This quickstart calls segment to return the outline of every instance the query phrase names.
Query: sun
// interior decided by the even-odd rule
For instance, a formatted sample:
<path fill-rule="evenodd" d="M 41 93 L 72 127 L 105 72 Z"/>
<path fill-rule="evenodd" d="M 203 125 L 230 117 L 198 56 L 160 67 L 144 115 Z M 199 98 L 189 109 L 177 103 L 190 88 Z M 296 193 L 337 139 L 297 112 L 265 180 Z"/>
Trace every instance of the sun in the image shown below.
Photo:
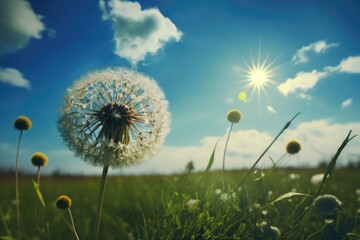
<path fill-rule="evenodd" d="M 256 61 L 253 57 L 250 63 L 245 62 L 246 68 L 242 69 L 244 74 L 243 75 L 244 79 L 240 81 L 245 83 L 240 92 L 247 92 L 249 89 L 251 92 L 250 98 L 252 98 L 255 93 L 257 96 L 259 107 L 260 108 L 261 95 L 263 94 L 268 97 L 267 92 L 267 88 L 271 85 L 276 83 L 273 79 L 275 75 L 275 70 L 278 68 L 273 66 L 276 59 L 269 61 L 269 55 L 262 59 L 260 49 Z"/>

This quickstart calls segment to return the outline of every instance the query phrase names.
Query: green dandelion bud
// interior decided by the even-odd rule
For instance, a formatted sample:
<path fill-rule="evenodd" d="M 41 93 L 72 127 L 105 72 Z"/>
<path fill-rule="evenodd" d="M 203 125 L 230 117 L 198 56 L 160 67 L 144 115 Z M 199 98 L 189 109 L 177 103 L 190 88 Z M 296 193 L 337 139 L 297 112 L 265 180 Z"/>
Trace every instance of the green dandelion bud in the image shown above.
<path fill-rule="evenodd" d="M 21 116 L 17 117 L 14 121 L 14 125 L 15 129 L 20 130 L 27 130 L 31 129 L 32 125 L 32 123 L 30 119 L 25 116 Z"/>
<path fill-rule="evenodd" d="M 290 155 L 296 154 L 301 150 L 301 146 L 299 142 L 294 140 L 293 141 L 289 141 L 286 146 L 286 149 L 287 153 L 292 154 Z"/>
<path fill-rule="evenodd" d="M 56 204 L 59 209 L 67 209 L 72 205 L 72 201 L 71 200 L 68 196 L 64 195 L 62 195 L 58 197 L 56 201 Z"/>
<path fill-rule="evenodd" d="M 341 203 L 337 198 L 337 197 L 333 195 L 325 194 L 326 195 L 319 196 L 314 200 L 313 205 L 314 209 L 317 211 L 326 215 L 330 215 L 335 213 L 339 207 L 340 207 Z"/>
<path fill-rule="evenodd" d="M 240 111 L 235 109 L 230 110 L 227 114 L 227 120 L 232 123 L 239 123 L 242 118 L 242 115 Z"/>
<path fill-rule="evenodd" d="M 46 166 L 48 162 L 48 158 L 44 153 L 40 152 L 36 152 L 32 155 L 31 160 L 32 164 L 35 166 L 39 167 Z"/>

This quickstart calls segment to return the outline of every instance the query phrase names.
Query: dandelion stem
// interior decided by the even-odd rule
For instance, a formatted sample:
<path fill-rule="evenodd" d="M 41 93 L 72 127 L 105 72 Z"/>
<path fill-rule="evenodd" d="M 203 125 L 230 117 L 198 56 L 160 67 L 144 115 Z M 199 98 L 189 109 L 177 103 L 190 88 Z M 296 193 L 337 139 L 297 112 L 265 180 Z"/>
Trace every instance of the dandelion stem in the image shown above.
<path fill-rule="evenodd" d="M 225 172 L 225 160 L 227 147 L 229 140 L 230 136 L 233 126 L 234 123 L 232 121 L 229 131 L 225 145 L 223 156 L 223 164 L 222 168 L 223 180 L 223 186 L 225 190 L 225 177 L 226 179 Z"/>
<path fill-rule="evenodd" d="M 17 225 L 18 229 L 19 239 L 21 239 L 21 234 L 20 219 L 19 202 L 19 193 L 18 186 L 19 188 L 18 177 L 18 160 L 19 154 L 20 144 L 22 137 L 23 130 L 20 130 L 20 133 L 17 147 L 16 158 L 15 174 L 15 178 L 16 194 L 16 207 L 17 221 Z"/>
<path fill-rule="evenodd" d="M 38 166 L 37 175 L 37 182 L 39 189 L 40 187 L 40 166 Z"/>
<path fill-rule="evenodd" d="M 77 240 L 79 240 L 78 234 L 77 234 L 73 218 L 70 208 L 68 208 L 68 210 L 71 220 L 74 233 Z"/>
<path fill-rule="evenodd" d="M 233 127 L 233 123 L 231 123 L 231 125 L 228 135 L 225 145 L 223 157 L 223 164 L 222 169 L 224 173 L 225 170 L 225 161 L 226 151 L 227 147 L 231 132 Z"/>
<path fill-rule="evenodd" d="M 98 240 L 100 227 L 100 221 L 101 217 L 102 209 L 103 202 L 105 189 L 107 177 L 107 174 L 109 166 L 107 165 L 105 165 L 103 169 L 100 186 L 99 189 L 98 199 L 96 216 L 94 232 L 94 240 Z"/>

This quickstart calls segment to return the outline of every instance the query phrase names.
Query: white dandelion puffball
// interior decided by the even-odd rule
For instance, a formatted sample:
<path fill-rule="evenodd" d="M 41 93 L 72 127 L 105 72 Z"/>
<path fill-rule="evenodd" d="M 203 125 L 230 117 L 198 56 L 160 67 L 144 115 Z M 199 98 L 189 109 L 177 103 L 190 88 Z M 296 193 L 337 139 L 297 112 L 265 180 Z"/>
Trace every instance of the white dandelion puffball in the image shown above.
<path fill-rule="evenodd" d="M 69 148 L 77 157 L 94 166 L 103 166 L 107 165 L 114 168 L 132 165 L 140 162 L 154 154 L 163 142 L 165 137 L 169 130 L 170 115 L 168 111 L 168 104 L 162 91 L 155 81 L 147 76 L 135 71 L 124 68 L 111 68 L 103 70 L 96 71 L 83 76 L 68 89 L 62 105 L 59 109 L 58 129 L 62 137 Z"/>

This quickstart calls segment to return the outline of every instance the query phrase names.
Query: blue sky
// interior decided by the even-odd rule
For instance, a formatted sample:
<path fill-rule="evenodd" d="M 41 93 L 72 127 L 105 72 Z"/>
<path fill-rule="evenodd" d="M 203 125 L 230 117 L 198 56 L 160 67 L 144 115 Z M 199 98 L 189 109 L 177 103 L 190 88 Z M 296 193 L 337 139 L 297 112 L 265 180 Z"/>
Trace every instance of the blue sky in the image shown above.
<path fill-rule="evenodd" d="M 298 112 L 302 112 L 287 133 L 281 137 L 269 154 L 275 159 L 283 155 L 285 143 L 293 138 L 301 142 L 303 149 L 296 157 L 287 157 L 286 164 L 298 166 L 316 165 L 319 160 L 329 159 L 348 132 L 360 133 L 360 60 L 359 1 L 300 1 L 294 4 L 287 1 L 214 1 L 204 0 L 194 1 L 168 0 L 128 2 L 116 0 L 106 1 L 88 1 L 82 0 L 50 1 L 0 0 L 0 108 L 4 110 L 0 115 L 0 167 L 14 167 L 18 132 L 13 129 L 13 120 L 20 115 L 27 115 L 33 121 L 33 128 L 24 135 L 20 160 L 21 169 L 34 171 L 29 159 L 33 152 L 40 151 L 48 154 L 49 164 L 43 171 L 51 174 L 55 169 L 64 172 L 101 173 L 101 169 L 88 166 L 79 159 L 75 158 L 63 143 L 56 127 L 57 111 L 66 90 L 76 79 L 90 71 L 103 68 L 119 66 L 133 68 L 154 78 L 164 91 L 169 103 L 172 117 L 171 130 L 158 154 L 139 166 L 113 171 L 113 173 L 168 173 L 182 171 L 189 160 L 194 161 L 196 170 L 204 169 L 216 141 L 220 139 L 215 167 L 220 167 L 224 140 L 230 125 L 226 120 L 226 112 L 235 107 L 243 113 L 243 120 L 234 127 L 228 149 L 227 168 L 249 167 L 288 120 Z M 252 60 L 264 62 L 267 56 L 273 82 L 266 88 L 267 96 L 263 92 L 259 101 L 257 94 L 251 95 L 251 89 L 245 90 L 247 64 L 251 65 Z M 341 163 L 346 164 L 349 159 L 355 159 L 360 156 L 359 139 L 355 138 L 344 153 Z M 238 100 L 238 94 L 244 90 L 249 97 L 244 101 Z M 268 160 L 264 158 L 262 165 L 267 165 Z"/>

